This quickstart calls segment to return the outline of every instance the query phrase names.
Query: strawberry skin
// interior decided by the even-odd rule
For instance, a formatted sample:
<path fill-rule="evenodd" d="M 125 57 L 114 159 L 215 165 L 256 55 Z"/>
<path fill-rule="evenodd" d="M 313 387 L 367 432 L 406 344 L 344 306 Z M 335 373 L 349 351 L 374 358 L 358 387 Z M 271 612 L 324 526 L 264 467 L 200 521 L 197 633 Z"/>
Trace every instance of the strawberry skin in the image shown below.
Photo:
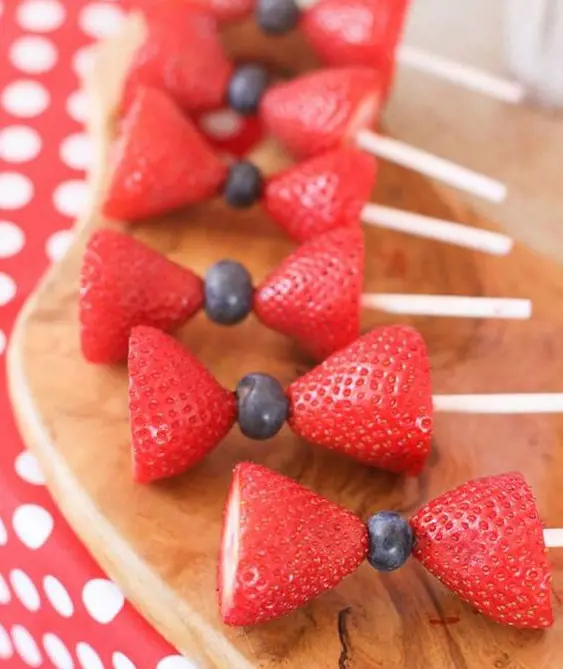
<path fill-rule="evenodd" d="M 228 83 L 233 68 L 223 49 L 216 21 L 212 15 L 187 2 L 163 2 L 146 9 L 147 38 L 134 55 L 124 86 L 123 109 L 127 110 L 140 86 L 155 88 L 167 93 L 184 112 L 191 113 L 220 108 L 224 102 Z"/>
<path fill-rule="evenodd" d="M 134 326 L 143 324 L 167 331 L 172 331 L 184 323 L 203 306 L 203 287 L 201 279 L 189 270 L 179 266 L 160 254 L 125 234 L 107 229 L 95 231 L 90 239 L 84 254 L 80 280 L 79 317 L 82 352 L 89 362 L 106 364 L 120 362 L 127 358 L 129 336 Z"/>
<path fill-rule="evenodd" d="M 114 147 L 112 176 L 103 206 L 103 212 L 107 217 L 128 221 L 135 221 L 203 201 L 215 195 L 226 176 L 226 167 L 189 119 L 185 118 L 170 98 L 156 89 L 141 88 L 123 122 L 120 135 Z"/>
<path fill-rule="evenodd" d="M 378 120 L 381 101 L 381 78 L 374 69 L 363 67 L 319 70 L 273 86 L 265 94 L 260 105 L 260 115 L 268 130 L 295 158 L 302 159 L 339 146 L 353 140 L 359 129 L 373 126 Z"/>
<path fill-rule="evenodd" d="M 413 553 L 429 571 L 470 605 L 497 622 L 523 628 L 544 628 L 553 625 L 553 614 L 551 604 L 551 575 L 543 538 L 542 525 L 532 492 L 520 473 L 508 473 L 474 480 L 440 496 L 423 507 L 411 520 L 416 539 Z"/>
<path fill-rule="evenodd" d="M 360 217 L 363 206 L 369 201 L 376 177 L 376 161 L 367 153 L 351 147 L 343 147 L 319 155 L 289 168 L 270 178 L 266 186 L 264 196 L 264 206 L 269 215 L 295 239 L 300 242 L 304 242 L 319 234 L 341 227 L 357 227 L 360 223 Z"/>
<path fill-rule="evenodd" d="M 256 289 L 254 307 L 256 315 L 264 325 L 295 339 L 303 349 L 317 359 L 321 359 L 354 341 L 360 334 L 360 304 L 363 281 L 364 255 L 363 232 L 357 228 L 341 228 L 318 236 L 298 248 L 279 265 Z"/>
<path fill-rule="evenodd" d="M 129 404 L 135 481 L 146 483 L 180 474 L 201 461 L 228 433 L 236 420 L 236 404 L 234 394 L 220 386 L 204 366 L 172 337 L 154 328 L 140 326 L 133 329 L 129 349 Z"/>
<path fill-rule="evenodd" d="M 321 497 L 285 476 L 251 463 L 242 463 L 235 468 L 224 517 L 218 580 L 219 601 L 221 616 L 226 624 L 236 626 L 251 625 L 280 617 L 302 606 L 325 591 L 333 588 L 345 577 L 353 572 L 366 558 L 368 546 L 367 530 L 361 520 L 351 512 Z"/>
<path fill-rule="evenodd" d="M 366 464 L 388 470 L 395 473 L 418 474 L 424 465 L 430 450 L 433 414 L 429 360 L 425 344 L 420 334 L 410 327 L 390 326 L 373 330 L 338 352 L 289 386 L 288 393 L 290 400 L 290 426 L 300 437 L 344 454 Z"/>

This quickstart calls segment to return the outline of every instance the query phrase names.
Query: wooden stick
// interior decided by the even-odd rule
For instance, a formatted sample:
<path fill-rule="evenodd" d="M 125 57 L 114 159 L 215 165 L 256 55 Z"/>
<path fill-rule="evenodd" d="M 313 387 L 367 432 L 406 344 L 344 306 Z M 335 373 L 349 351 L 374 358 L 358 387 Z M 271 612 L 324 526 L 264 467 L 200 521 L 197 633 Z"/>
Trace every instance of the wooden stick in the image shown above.
<path fill-rule="evenodd" d="M 379 135 L 370 130 L 360 129 L 356 136 L 356 142 L 359 147 L 372 154 L 441 181 L 456 188 L 466 191 L 487 200 L 499 203 L 506 199 L 507 191 L 506 186 L 498 181 L 421 150 L 417 149 L 395 139 Z"/>
<path fill-rule="evenodd" d="M 397 49 L 397 60 L 402 64 L 422 72 L 433 75 L 476 92 L 484 94 L 503 102 L 520 105 L 526 96 L 526 91 L 523 85 L 517 82 L 485 72 L 477 68 L 448 59 L 412 46 L 402 45 Z"/>
<path fill-rule="evenodd" d="M 389 313 L 449 317 L 474 318 L 527 319 L 531 317 L 532 307 L 530 300 L 524 299 L 476 297 L 433 295 L 393 294 L 375 293 L 362 295 L 361 303 L 364 308 L 377 309 Z"/>
<path fill-rule="evenodd" d="M 447 243 L 495 255 L 507 255 L 513 247 L 513 240 L 506 235 L 486 230 L 479 229 L 453 222 L 395 209 L 375 204 L 369 203 L 364 206 L 361 215 L 362 221 L 366 224 Z"/>
<path fill-rule="evenodd" d="M 543 393 L 517 394 L 477 394 L 455 395 L 434 395 L 433 400 L 434 409 L 441 412 L 495 414 L 532 414 L 563 413 L 563 393 Z"/>
<path fill-rule="evenodd" d="M 559 548 L 563 547 L 563 528 L 547 528 L 543 530 L 543 535 L 544 541 L 546 548 Z"/>

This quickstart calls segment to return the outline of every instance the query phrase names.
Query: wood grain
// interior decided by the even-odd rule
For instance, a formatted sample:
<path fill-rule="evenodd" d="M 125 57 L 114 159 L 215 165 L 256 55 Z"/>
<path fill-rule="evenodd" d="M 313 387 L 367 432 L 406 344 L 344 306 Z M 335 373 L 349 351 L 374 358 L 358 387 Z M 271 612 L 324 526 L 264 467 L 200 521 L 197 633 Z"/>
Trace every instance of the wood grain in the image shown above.
<path fill-rule="evenodd" d="M 418 669 L 553 668 L 563 664 L 563 612 L 555 597 L 556 626 L 548 632 L 519 632 L 487 621 L 450 593 L 413 561 L 397 573 L 380 576 L 366 565 L 332 592 L 297 613 L 254 629 L 228 629 L 219 622 L 215 591 L 221 514 L 232 466 L 248 458 L 275 468 L 364 516 L 380 508 L 396 509 L 408 515 L 433 496 L 472 477 L 520 469 L 534 488 L 547 525 L 563 523 L 563 506 L 558 473 L 563 466 L 563 417 L 505 417 L 438 416 L 430 465 L 418 479 L 405 479 L 367 468 L 297 439 L 286 428 L 271 443 L 250 442 L 236 428 L 202 465 L 174 480 L 147 487 L 131 482 L 126 368 L 87 365 L 80 356 L 77 325 L 77 279 L 85 241 L 94 227 L 104 224 L 97 207 L 105 179 L 112 104 L 119 89 L 120 69 L 143 27 L 132 21 L 128 38 L 106 48 L 91 82 L 102 110 L 92 127 L 99 148 L 98 171 L 93 177 L 94 204 L 66 258 L 52 270 L 22 312 L 9 349 L 9 376 L 12 399 L 24 436 L 45 469 L 49 486 L 64 514 L 98 561 L 156 628 L 202 669 Z M 563 312 L 556 307 L 563 292 L 563 270 L 520 246 L 505 260 L 380 231 L 367 231 L 366 290 L 434 292 L 531 297 L 536 307 L 530 322 L 418 319 L 410 321 L 422 330 L 431 352 L 436 392 L 545 391 L 563 389 Z M 241 214 L 216 200 L 177 215 L 133 227 L 130 232 L 175 260 L 202 272 L 215 260 L 231 256 L 246 263 L 257 281 L 293 247 L 258 208 Z M 262 327 L 254 318 L 233 329 L 221 329 L 200 315 L 178 334 L 225 385 L 232 388 L 242 375 L 251 371 L 270 371 L 287 384 L 312 364 L 287 339 Z M 380 202 L 485 227 L 492 227 L 414 174 L 383 164 L 374 197 Z M 285 159 L 270 145 L 259 150 L 257 160 L 273 170 Z M 563 555 L 553 554 L 554 590 L 563 592 Z M 390 321 L 379 313 L 364 313 L 364 329 Z"/>

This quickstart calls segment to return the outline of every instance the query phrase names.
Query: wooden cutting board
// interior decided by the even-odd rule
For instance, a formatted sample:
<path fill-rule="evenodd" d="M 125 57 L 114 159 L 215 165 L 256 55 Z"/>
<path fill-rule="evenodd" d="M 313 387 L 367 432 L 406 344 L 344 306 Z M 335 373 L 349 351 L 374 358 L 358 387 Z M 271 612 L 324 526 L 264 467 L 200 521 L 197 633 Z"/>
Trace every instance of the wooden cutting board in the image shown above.
<path fill-rule="evenodd" d="M 492 623 L 459 601 L 413 560 L 395 574 L 380 575 L 366 565 L 332 592 L 284 619 L 251 629 L 228 629 L 219 621 L 215 591 L 221 514 L 233 464 L 250 458 L 280 471 L 364 516 L 381 508 L 396 509 L 407 515 L 437 494 L 473 477 L 515 469 L 522 471 L 535 490 L 546 525 L 562 524 L 563 418 L 556 416 L 437 416 L 433 451 L 428 467 L 418 479 L 407 479 L 367 468 L 295 438 L 287 428 L 270 443 L 250 442 L 235 428 L 221 446 L 201 465 L 177 479 L 147 487 L 131 482 L 126 368 L 87 365 L 79 352 L 77 320 L 78 274 L 85 242 L 92 230 L 103 223 L 97 207 L 106 177 L 108 143 L 112 134 L 111 112 L 131 48 L 142 33 L 142 24 L 135 18 L 117 43 L 105 47 L 89 84 L 97 104 L 91 126 L 100 152 L 92 182 L 93 202 L 89 215 L 79 223 L 76 240 L 65 259 L 52 269 L 21 314 L 9 348 L 9 376 L 12 398 L 24 437 L 44 467 L 51 490 L 65 516 L 102 566 L 157 629 L 202 669 L 417 669 L 554 668 L 563 664 L 563 614 L 556 591 L 563 591 L 563 554 L 552 553 L 556 626 L 547 632 L 521 632 Z M 410 321 L 422 330 L 430 349 L 436 393 L 563 390 L 563 312 L 558 305 L 563 293 L 563 270 L 518 245 L 509 258 L 495 258 L 391 233 L 368 230 L 365 290 L 529 297 L 535 302 L 534 316 L 528 323 L 420 318 Z M 131 233 L 179 262 L 202 272 L 213 262 L 228 256 L 245 262 L 258 282 L 293 246 L 258 208 L 245 212 L 233 211 L 217 200 L 169 218 L 132 227 Z M 287 384 L 312 364 L 289 340 L 264 328 L 253 317 L 240 326 L 226 330 L 207 321 L 202 313 L 178 335 L 227 387 L 233 388 L 240 376 L 252 371 L 271 372 Z M 378 202 L 485 227 L 493 227 L 418 176 L 384 164 L 374 195 Z M 309 61 L 299 42 L 294 49 L 289 40 L 283 50 L 262 44 L 263 55 L 290 69 Z M 256 155 L 266 169 L 277 169 L 285 160 L 275 147 L 265 146 Z M 228 43 L 237 54 L 257 43 L 245 29 Z M 389 321 L 383 314 L 364 313 L 364 330 Z"/>

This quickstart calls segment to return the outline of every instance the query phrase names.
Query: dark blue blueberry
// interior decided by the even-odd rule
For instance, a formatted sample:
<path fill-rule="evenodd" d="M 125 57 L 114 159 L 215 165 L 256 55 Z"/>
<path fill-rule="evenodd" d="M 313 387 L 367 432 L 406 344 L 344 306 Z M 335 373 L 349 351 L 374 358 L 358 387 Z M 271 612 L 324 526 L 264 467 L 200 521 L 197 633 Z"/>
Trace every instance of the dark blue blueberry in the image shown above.
<path fill-rule="evenodd" d="M 229 260 L 223 260 L 212 266 L 206 273 L 204 286 L 205 296 L 205 310 L 208 317 L 217 324 L 230 325 L 240 322 L 249 314 L 253 307 L 253 298 L 254 292 L 251 277 L 246 268 L 239 263 Z"/>
<path fill-rule="evenodd" d="M 258 25 L 266 33 L 279 35 L 287 32 L 293 29 L 299 23 L 300 11 L 298 6 L 294 0 L 257 0 L 255 17 Z"/>
<path fill-rule="evenodd" d="M 271 438 L 281 429 L 288 416 L 289 402 L 279 382 L 274 378 L 266 374 L 252 373 L 242 378 L 236 387 L 236 395 L 238 406 L 238 420 L 242 433 L 249 438 L 260 440 Z"/>
<path fill-rule="evenodd" d="M 253 204 L 260 198 L 262 191 L 263 181 L 261 173 L 251 162 L 242 160 L 234 163 L 230 166 L 229 171 L 224 189 L 224 195 L 226 200 L 232 207 L 239 208 L 249 207 Z"/>
<path fill-rule="evenodd" d="M 236 111 L 244 115 L 255 114 L 258 110 L 261 99 L 268 85 L 268 75 L 265 69 L 257 65 L 248 64 L 238 67 L 234 72 L 229 82 L 227 94 L 229 106 Z"/>
<path fill-rule="evenodd" d="M 409 523 L 396 512 L 388 511 L 381 511 L 370 517 L 367 522 L 369 537 L 369 549 L 368 560 L 373 567 L 380 571 L 392 571 L 402 566 L 411 554 L 414 542 L 414 535 Z"/>

